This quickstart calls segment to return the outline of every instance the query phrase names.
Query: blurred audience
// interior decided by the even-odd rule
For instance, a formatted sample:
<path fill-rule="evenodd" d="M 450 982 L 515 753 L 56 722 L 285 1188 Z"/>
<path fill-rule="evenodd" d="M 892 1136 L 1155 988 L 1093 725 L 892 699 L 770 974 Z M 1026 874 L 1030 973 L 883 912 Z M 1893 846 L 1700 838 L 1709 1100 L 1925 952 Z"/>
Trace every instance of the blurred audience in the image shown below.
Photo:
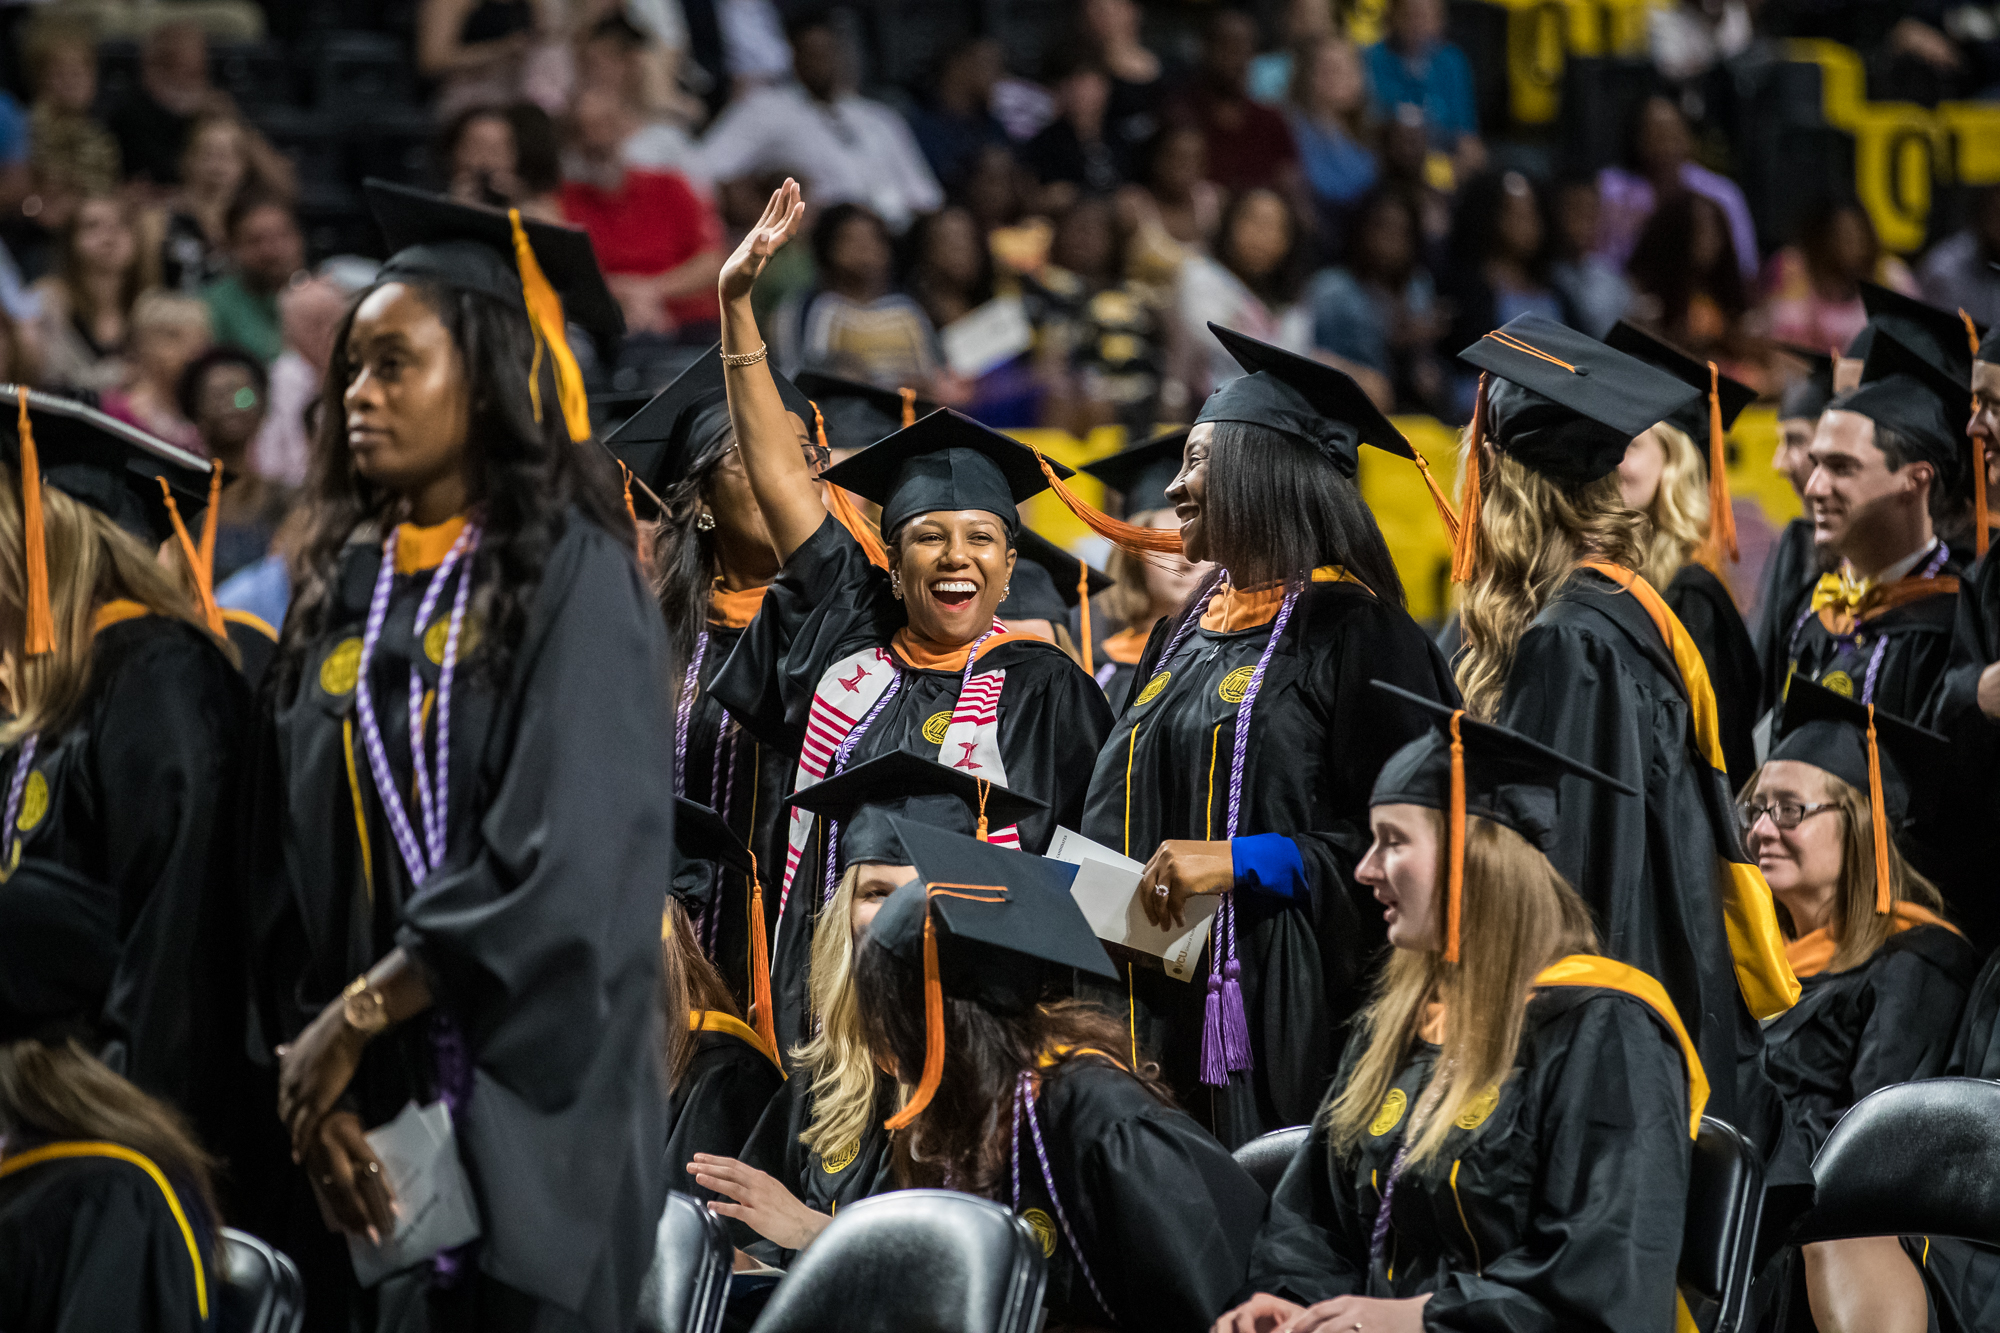
<path fill-rule="evenodd" d="M 54 270 L 33 286 L 42 306 L 35 337 L 42 354 L 43 384 L 72 391 L 100 392 L 116 387 L 126 376 L 125 354 L 130 333 L 130 315 L 140 294 L 155 284 L 155 257 L 141 246 L 135 206 L 114 196 L 94 196 L 81 201 L 61 235 Z"/>
<path fill-rule="evenodd" d="M 1749 290 L 1737 258 L 1728 221 L 1723 209 L 1706 195 L 1684 191 L 1665 200 L 1645 221 L 1626 268 L 1635 292 L 1633 315 L 1691 354 L 1706 358 L 1724 358 L 1741 349 L 1744 317 L 1749 308 Z"/>
<path fill-rule="evenodd" d="M 1674 196 L 1690 192 L 1711 200 L 1724 216 L 1734 258 L 1745 281 L 1755 280 L 1759 262 L 1754 227 L 1743 191 L 1731 180 L 1694 162 L 1694 134 L 1678 105 L 1666 95 L 1653 95 L 1639 105 L 1627 137 L 1627 165 L 1604 168 L 1599 177 L 1602 212 L 1597 250 L 1613 263 L 1623 265 L 1631 258 L 1642 230 L 1656 208 Z"/>
<path fill-rule="evenodd" d="M 1560 180 L 1554 188 L 1551 258 L 1548 268 L 1549 281 L 1566 301 L 1575 327 L 1592 336 L 1602 338 L 1629 310 L 1632 300 L 1631 286 L 1621 270 L 1593 249 L 1600 231 L 1602 211 L 1596 180 L 1588 175 Z"/>
<path fill-rule="evenodd" d="M 1250 99 L 1247 89 L 1248 69 L 1259 43 L 1255 19 L 1239 10 L 1221 9 L 1213 13 L 1204 26 L 1199 65 L 1188 85 L 1172 103 L 1171 115 L 1200 129 L 1206 144 L 1209 179 L 1230 191 L 1267 188 L 1289 189 L 1297 183 L 1298 153 L 1285 119 L 1273 109 Z"/>
<path fill-rule="evenodd" d="M 168 21 L 154 26 L 144 39 L 141 50 L 139 81 L 108 115 L 107 126 L 118 141 L 125 179 L 163 191 L 179 183 L 184 151 L 195 122 L 205 116 L 233 114 L 235 108 L 230 98 L 210 82 L 207 37 L 202 29 L 190 21 Z"/>
<path fill-rule="evenodd" d="M 199 451 L 202 441 L 190 414 L 185 413 L 179 391 L 182 376 L 192 362 L 208 350 L 213 339 L 208 307 L 197 297 L 157 290 L 144 293 L 134 303 L 130 317 L 128 376 L 121 387 L 103 393 L 99 405 L 108 414 L 183 448 Z"/>
<path fill-rule="evenodd" d="M 446 121 L 473 106 L 510 104 L 527 96 L 527 68 L 531 56 L 537 53 L 545 0 L 421 0 L 416 15 L 416 68 L 421 75 L 439 82 L 433 110 Z"/>
<path fill-rule="evenodd" d="M 217 115 L 200 118 L 190 130 L 182 160 L 180 185 L 166 205 L 161 253 L 162 282 L 191 295 L 226 275 L 231 263 L 227 227 L 229 209 L 246 190 L 289 200 L 296 196 L 295 172 L 289 160 L 271 148 L 261 135 L 235 115 Z"/>
<path fill-rule="evenodd" d="M 1044 381 L 1044 422 L 1083 435 L 1096 426 L 1115 422 L 1126 427 L 1129 439 L 1143 437 L 1154 423 L 1183 411 L 1188 400 L 1178 381 L 1166 381 L 1171 331 L 1159 289 L 1127 279 L 1124 246 L 1113 205 L 1106 198 L 1085 196 L 1068 210 L 1055 226 L 1048 265 L 1039 284 L 1042 299 L 1037 324 L 1038 370 Z"/>
<path fill-rule="evenodd" d="M 1867 280 L 1914 296 L 1919 286 L 1903 261 L 1883 251 L 1867 212 L 1852 198 L 1826 200 L 1805 209 L 1796 241 L 1774 253 L 1768 267 L 1765 308 L 1769 335 L 1781 341 L 1812 349 L 1845 348 L 1867 321 L 1858 283 Z"/>
<path fill-rule="evenodd" d="M 267 418 L 266 369 L 253 357 L 233 347 L 216 347 L 188 363 L 175 388 L 180 412 L 194 425 L 200 450 L 223 465 L 228 483 L 220 501 L 214 574 L 217 583 L 264 558 L 292 501 L 291 489 L 258 474 L 250 462 L 251 449 Z"/>
<path fill-rule="evenodd" d="M 1437 301 L 1435 280 L 1424 262 L 1422 241 L 1415 216 L 1402 192 L 1382 190 L 1363 202 L 1341 264 L 1316 276 L 1308 294 L 1312 345 L 1324 359 L 1353 375 L 1379 406 L 1445 412 L 1447 387 L 1437 345 L 1447 323 Z"/>
<path fill-rule="evenodd" d="M 560 140 L 553 121 L 539 106 L 524 102 L 505 107 L 473 107 L 462 112 L 447 124 L 436 145 L 436 176 L 445 193 L 456 199 L 498 207 L 520 207 L 525 216 L 560 222 Z"/>
<path fill-rule="evenodd" d="M 943 55 L 927 99 L 911 111 L 908 118 L 913 136 L 937 181 L 947 193 L 955 192 L 970 174 L 981 150 L 990 145 L 1006 145 L 1009 137 L 991 109 L 995 89 L 1005 72 L 1002 45 L 992 37 L 976 37 L 955 45 Z"/>
<path fill-rule="evenodd" d="M 1963 308 L 1982 326 L 2000 324 L 2000 251 L 2000 184 L 1983 186 L 1973 194 L 1968 225 L 1939 241 L 1924 258 L 1920 270 L 1922 299 L 1947 309 Z"/>
<path fill-rule="evenodd" d="M 1468 60 L 1457 46 L 1445 40 L 1446 17 L 1444 0 L 1389 0 L 1385 37 L 1365 52 L 1367 77 L 1378 115 L 1389 118 L 1402 106 L 1420 108 L 1434 149 L 1450 154 L 1459 173 L 1468 174 L 1484 167 L 1485 152 L 1479 133 L 1475 88 Z"/>
<path fill-rule="evenodd" d="M 1167 84 L 1161 60 L 1141 39 L 1143 13 L 1135 0 L 1083 0 L 1078 49 L 1091 52 L 1110 78 L 1111 86 L 1105 117 L 1107 138 L 1118 158 L 1120 174 L 1130 181 L 1141 176 L 1146 147 L 1161 129 Z"/>
<path fill-rule="evenodd" d="M 1230 328 L 1293 351 L 1306 352 L 1312 345 L 1311 314 L 1299 301 L 1305 248 L 1299 225 L 1285 197 L 1272 188 L 1247 188 L 1230 199 L 1219 224 L 1214 256 L 1193 254 L 1181 270 L 1178 311 L 1190 358 L 1189 381 L 1199 395 L 1242 373 L 1242 369 L 1207 329 L 1209 322 Z"/>
<path fill-rule="evenodd" d="M 1381 173 L 1371 145 L 1367 80 L 1357 48 L 1341 37 L 1326 35 L 1299 47 L 1291 72 L 1284 113 L 1301 157 L 1305 183 L 1315 208 L 1320 245 L 1328 251 L 1338 250 L 1350 211 L 1375 187 Z M 1325 5 L 1316 0 L 1310 7 L 1322 11 Z"/>
<path fill-rule="evenodd" d="M 1276 105 L 1291 96 L 1299 65 L 1310 50 L 1321 42 L 1339 36 L 1334 17 L 1334 8 L 1330 0 L 1288 0 L 1281 23 L 1280 43 L 1276 49 L 1262 52 L 1251 60 L 1247 80 L 1248 93 L 1259 102 Z"/>
<path fill-rule="evenodd" d="M 216 341 L 240 347 L 268 366 L 284 348 L 278 313 L 278 295 L 305 265 L 304 241 L 293 211 L 285 201 L 273 195 L 244 193 L 230 206 L 225 228 L 233 270 L 201 290 L 212 316 Z"/>
<path fill-rule="evenodd" d="M 315 409 L 337 331 L 354 293 L 323 274 L 294 282 L 278 298 L 284 349 L 269 367 L 262 423 L 249 452 L 247 467 L 263 477 L 290 488 L 302 485 L 306 478 L 311 436 L 309 414 Z"/>
<path fill-rule="evenodd" d="M 1562 323 L 1575 324 L 1575 314 L 1549 277 L 1549 222 L 1542 194 L 1522 173 L 1510 171 L 1476 176 L 1459 191 L 1457 201 L 1460 223 L 1454 230 L 1441 292 L 1452 315 L 1443 346 L 1447 351 L 1465 347 L 1522 314 L 1534 314 Z M 1454 418 L 1469 418 L 1474 404 L 1478 372 L 1454 360 L 1451 371 L 1454 384 L 1452 404 Z"/>
<path fill-rule="evenodd" d="M 815 286 L 778 310 L 773 333 L 775 354 L 786 374 L 813 368 L 890 390 L 907 386 L 928 390 L 941 365 L 933 325 L 918 301 L 894 289 L 894 244 L 885 221 L 863 206 L 849 201 L 824 210 L 812 230 L 811 245 L 817 278 Z"/>
<path fill-rule="evenodd" d="M 1118 200 L 1122 226 L 1131 238 L 1127 253 L 1127 272 L 1133 279 L 1163 287 L 1173 286 L 1188 255 L 1202 252 L 1217 229 L 1226 195 L 1207 175 L 1206 138 L 1193 126 L 1167 126 L 1149 144 L 1139 184 L 1121 190 Z"/>
<path fill-rule="evenodd" d="M 1089 56 L 1075 56 L 1057 78 L 1054 90 L 1058 116 L 1024 145 L 1019 156 L 1043 188 L 1038 205 L 1046 212 L 1060 217 L 1083 195 L 1112 193 L 1124 182 L 1120 153 L 1111 138 L 1107 117 L 1113 85 L 1108 73 Z"/>
<path fill-rule="evenodd" d="M 29 61 L 35 96 L 29 123 L 29 196 L 20 204 L 26 220 L 50 239 L 65 229 L 83 197 L 113 193 L 122 180 L 119 143 L 93 114 L 98 92 L 98 60 L 90 32 L 53 24 L 40 33 L 30 46 Z M 31 255 L 23 254 L 32 271 L 40 267 Z"/>

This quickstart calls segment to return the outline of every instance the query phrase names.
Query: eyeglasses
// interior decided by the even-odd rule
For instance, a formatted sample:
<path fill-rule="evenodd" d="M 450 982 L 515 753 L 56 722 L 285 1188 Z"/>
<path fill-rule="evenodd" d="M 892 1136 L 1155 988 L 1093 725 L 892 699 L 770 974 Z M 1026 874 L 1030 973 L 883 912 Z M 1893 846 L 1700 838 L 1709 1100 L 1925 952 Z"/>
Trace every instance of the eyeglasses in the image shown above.
<path fill-rule="evenodd" d="M 1776 829 L 1788 831 L 1797 828 L 1805 818 L 1823 811 L 1837 809 L 1837 805 L 1830 803 L 1805 804 L 1790 802 L 1784 802 L 1762 805 L 1747 803 L 1738 804 L 1736 811 L 1740 826 L 1747 834 L 1762 817 L 1769 816 Z"/>

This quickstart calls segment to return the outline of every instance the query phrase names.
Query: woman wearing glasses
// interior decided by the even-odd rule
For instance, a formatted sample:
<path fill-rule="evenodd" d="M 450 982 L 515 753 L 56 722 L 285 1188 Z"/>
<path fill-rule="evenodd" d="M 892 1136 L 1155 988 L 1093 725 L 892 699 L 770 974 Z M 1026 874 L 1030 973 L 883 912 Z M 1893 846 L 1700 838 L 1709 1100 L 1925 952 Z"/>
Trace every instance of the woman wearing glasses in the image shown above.
<path fill-rule="evenodd" d="M 1863 706 L 1796 676 L 1789 687 L 1779 739 L 1737 806 L 1746 842 L 1771 888 L 1802 998 L 1765 1028 L 1764 1064 L 1809 1152 L 1817 1153 L 1835 1123 L 1853 1103 L 1879 1087 L 1943 1074 L 1960 1014 L 1981 959 L 1942 912 L 1938 890 L 1906 863 L 1891 834 L 1908 812 L 1914 778 L 1943 766 L 1945 738 L 1876 712 Z M 1820 1328 L 1926 1329 L 1925 1280 L 1897 1237 L 1879 1237 L 1806 1245 L 1801 1251 L 1812 1312 Z M 1933 1251 L 1920 1236 L 1911 1244 Z"/>

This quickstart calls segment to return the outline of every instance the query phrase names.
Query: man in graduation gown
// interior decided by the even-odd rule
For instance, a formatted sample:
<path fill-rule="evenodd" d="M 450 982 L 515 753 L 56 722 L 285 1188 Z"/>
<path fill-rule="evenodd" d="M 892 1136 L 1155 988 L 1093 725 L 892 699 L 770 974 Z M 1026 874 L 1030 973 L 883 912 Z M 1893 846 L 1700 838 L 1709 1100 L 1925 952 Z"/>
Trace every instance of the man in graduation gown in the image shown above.
<path fill-rule="evenodd" d="M 1782 649 L 1795 625 L 1807 610 L 1807 602 L 1822 570 L 1808 503 L 1806 514 L 1787 523 L 1766 558 L 1759 593 L 1753 639 L 1759 662 L 1759 692 L 1755 710 L 1760 717 L 1777 705 L 1789 663 Z M 1773 458 L 1773 468 L 1782 473 L 1803 503 L 1812 468 L 1809 450 L 1820 418 L 1832 396 L 1833 357 L 1787 347 L 1787 353 L 1809 362 L 1809 375 L 1787 387 L 1778 406 L 1779 444 Z"/>

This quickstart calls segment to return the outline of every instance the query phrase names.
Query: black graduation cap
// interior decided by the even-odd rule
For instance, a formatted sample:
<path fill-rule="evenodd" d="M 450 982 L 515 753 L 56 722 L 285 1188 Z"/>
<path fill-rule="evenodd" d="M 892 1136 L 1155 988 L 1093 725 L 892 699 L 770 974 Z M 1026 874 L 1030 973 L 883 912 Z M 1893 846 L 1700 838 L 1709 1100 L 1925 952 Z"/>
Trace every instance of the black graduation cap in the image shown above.
<path fill-rule="evenodd" d="M 211 469 L 206 461 L 80 402 L 30 389 L 26 395 L 42 480 L 66 495 L 101 512 L 147 546 L 154 547 L 175 536 L 158 478 L 165 478 L 185 522 L 206 508 Z M 0 385 L 0 453 L 19 479 L 20 466 L 19 404 L 22 389 Z"/>
<path fill-rule="evenodd" d="M 1358 447 L 1364 443 L 1417 462 L 1417 452 L 1369 398 L 1356 381 L 1338 369 L 1210 322 L 1207 327 L 1247 374 L 1225 384 L 1209 396 L 1195 422 L 1240 422 L 1260 425 L 1291 436 L 1319 450 L 1347 476 L 1352 477 L 1358 468 Z"/>
<path fill-rule="evenodd" d="M 1711 427 L 1707 400 L 1711 376 L 1707 362 L 1696 359 L 1667 342 L 1620 319 L 1605 337 L 1606 345 L 1666 371 L 1699 391 L 1700 397 L 1662 420 L 1687 434 L 1699 444 L 1708 440 Z M 1724 374 L 1717 379 L 1724 431 L 1729 429 L 1743 410 L 1758 398 L 1758 391 Z"/>
<path fill-rule="evenodd" d="M 912 393 L 907 400 L 902 390 L 884 390 L 873 385 L 813 370 L 801 372 L 796 383 L 803 396 L 817 404 L 824 419 L 829 448 L 852 450 L 865 448 L 904 428 L 906 400 L 912 422 L 939 410 L 940 404 L 930 398 Z M 804 417 L 810 426 L 814 420 L 809 409 Z"/>
<path fill-rule="evenodd" d="M 1460 358 L 1500 379 L 1487 393 L 1487 436 L 1500 451 L 1557 482 L 1575 484 L 1597 480 L 1615 471 L 1632 439 L 1657 422 L 1668 420 L 1701 397 L 1700 391 L 1665 371 L 1540 315 L 1524 314 L 1460 352 Z"/>
<path fill-rule="evenodd" d="M 0 1043 L 38 1037 L 51 1039 L 82 1032 L 93 1026 L 102 1009 L 118 960 L 119 897 L 111 888 L 52 861 L 26 857 L 0 885 Z"/>
<path fill-rule="evenodd" d="M 507 212 L 372 178 L 364 182 L 364 194 L 392 255 L 378 272 L 377 282 L 414 278 L 481 293 L 518 305 L 525 302 L 523 280 L 517 259 L 512 220 Z M 584 328 L 602 349 L 610 347 L 624 332 L 623 312 L 606 285 L 586 232 L 525 217 L 520 222 L 541 274 L 560 297 L 565 319 Z"/>
<path fill-rule="evenodd" d="M 1829 401 L 1829 410 L 1853 411 L 1897 432 L 1918 458 L 1933 464 L 1945 489 L 1955 486 L 1962 466 L 1962 437 L 1970 412 L 1971 394 L 1966 384 L 1953 381 L 1944 370 L 1930 363 L 1886 329 L 1880 329 L 1872 340 L 1861 384 Z"/>
<path fill-rule="evenodd" d="M 1173 507 L 1165 494 L 1166 488 L 1180 473 L 1188 427 L 1170 429 L 1149 440 L 1083 466 L 1080 470 L 1094 477 L 1123 498 L 1123 512 L 1128 519 L 1138 514 Z"/>
<path fill-rule="evenodd" d="M 690 906 L 705 906 L 713 902 L 724 870 L 731 870 L 750 878 L 755 873 L 751 853 L 715 809 L 677 796 L 675 802 L 676 865 L 668 893 Z"/>
<path fill-rule="evenodd" d="M 708 451 L 707 447 L 728 424 L 727 395 L 719 341 L 603 440 L 607 449 L 658 495 L 683 479 Z M 799 415 L 810 431 L 813 423 L 812 405 L 785 376 L 773 370 L 772 375 L 786 408 Z"/>
<path fill-rule="evenodd" d="M 1833 395 L 1834 356 L 1828 351 L 1817 352 L 1794 345 L 1780 343 L 1777 347 L 1786 355 L 1804 362 L 1809 367 L 1806 377 L 1789 385 L 1781 397 L 1777 414 L 1778 420 L 1815 419 L 1822 414 Z"/>
<path fill-rule="evenodd" d="M 1372 686 L 1431 715 L 1442 725 L 1397 750 L 1378 774 L 1369 805 L 1412 804 L 1442 810 L 1449 816 L 1453 813 L 1454 768 L 1459 770 L 1464 813 L 1492 820 L 1519 833 L 1536 847 L 1544 849 L 1557 824 L 1559 783 L 1564 776 L 1577 776 L 1631 796 L 1639 794 L 1628 785 L 1512 729 L 1473 720 L 1464 712 L 1375 679 Z M 1447 961 L 1458 961 L 1464 847 L 1455 843 L 1447 848 L 1449 893 L 1444 954 Z M 1451 732 L 1455 723 L 1462 746 L 1460 761 L 1454 762 Z"/>
<path fill-rule="evenodd" d="M 1990 329 L 1982 340 L 1975 356 L 1975 361 L 1987 363 L 2000 363 L 2000 325 L 1995 325 Z"/>
<path fill-rule="evenodd" d="M 905 522 L 924 513 L 976 509 L 997 514 L 1012 533 L 1018 528 L 1017 506 L 1049 486 L 1036 452 L 956 411 L 943 408 L 825 471 L 821 478 L 882 506 L 881 530 L 885 538 L 893 536 Z M 1073 470 L 1052 459 L 1047 464 L 1060 479 L 1074 476 Z"/>
<path fill-rule="evenodd" d="M 1868 317 L 1868 327 L 1896 338 L 1907 349 L 1960 383 L 1967 382 L 1974 349 L 1964 321 L 1956 312 L 1944 310 L 1872 282 L 1859 282 L 1861 298 Z M 1869 348 L 1856 355 L 1864 359 L 1872 349 L 1872 339 Z"/>
<path fill-rule="evenodd" d="M 976 835 L 983 796 L 985 817 L 989 828 L 1004 828 L 1048 808 L 1044 802 L 911 752 L 898 749 L 793 793 L 788 804 L 839 822 L 843 863 L 905 865 L 913 862 L 891 824 L 909 821 L 967 836 Z"/>
<path fill-rule="evenodd" d="M 1047 619 L 1060 624 L 1066 620 L 1068 611 L 1077 607 L 1083 598 L 1078 579 L 1084 579 L 1088 595 L 1094 597 L 1113 587 L 1113 580 L 1078 556 L 1025 527 L 1015 535 L 1015 547 L 1018 557 L 1013 576 L 1013 591 L 996 613 L 1000 619 Z"/>

